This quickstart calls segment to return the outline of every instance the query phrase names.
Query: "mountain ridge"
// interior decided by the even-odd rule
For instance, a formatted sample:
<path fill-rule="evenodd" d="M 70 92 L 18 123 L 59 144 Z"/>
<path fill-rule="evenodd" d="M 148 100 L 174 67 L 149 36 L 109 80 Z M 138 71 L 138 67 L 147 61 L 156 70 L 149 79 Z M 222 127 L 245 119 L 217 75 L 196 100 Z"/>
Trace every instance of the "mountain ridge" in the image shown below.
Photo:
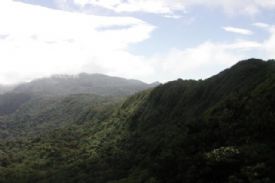
<path fill-rule="evenodd" d="M 5 163 L 0 164 L 0 181 L 5 182 L 56 182 L 134 183 L 171 183 L 184 182 L 188 183 L 201 182 L 217 183 L 260 182 L 270 183 L 275 181 L 275 161 L 274 157 L 275 149 L 275 62 L 256 59 L 250 59 L 239 63 L 206 80 L 175 80 L 135 94 L 115 103 L 108 103 L 104 106 L 94 104 L 103 99 L 91 98 L 91 108 L 82 109 L 90 102 L 83 96 L 68 97 L 56 106 L 60 109 L 52 108 L 58 113 L 35 111 L 38 113 L 28 113 L 29 118 L 33 115 L 35 120 L 53 124 L 64 124 L 60 127 L 51 129 L 46 127 L 47 133 L 30 133 L 32 125 L 28 120 L 24 121 L 30 128 L 13 130 L 16 134 L 21 130 L 24 135 L 10 140 L 0 142 L 0 160 Z M 5 126 L 1 127 L 6 122 L 0 122 L 0 128 L 5 130 Z M 86 118 L 86 112 L 92 114 Z M 84 106 L 82 101 L 87 101 Z M 55 114 L 53 120 L 51 114 Z M 72 119 L 68 123 L 66 119 Z"/>
<path fill-rule="evenodd" d="M 53 97 L 62 97 L 71 95 L 76 94 L 88 94 L 102 96 L 110 96 L 114 97 L 121 98 L 128 96 L 143 90 L 155 87 L 159 84 L 157 82 L 150 84 L 145 83 L 141 81 L 132 79 L 126 79 L 119 77 L 114 77 L 102 74 L 92 74 L 82 73 L 78 75 L 57 75 L 47 78 L 42 78 L 34 80 L 30 82 L 21 84 L 8 88 L 3 87 L 2 94 L 0 94 L 0 115 L 10 114 L 14 112 L 22 105 L 32 99 Z"/>
<path fill-rule="evenodd" d="M 136 92 L 155 86 L 159 83 L 148 84 L 138 80 L 121 78 L 122 77 L 115 77 L 102 74 L 93 74 L 81 73 L 77 75 L 54 75 L 48 78 L 43 78 L 37 79 L 27 83 L 21 84 L 14 88 L 12 91 L 18 93 L 38 93 L 48 95 L 60 95 L 77 94 L 81 93 L 83 94 L 88 93 L 107 96 L 108 95 L 116 95 L 120 96 L 133 94 Z"/>

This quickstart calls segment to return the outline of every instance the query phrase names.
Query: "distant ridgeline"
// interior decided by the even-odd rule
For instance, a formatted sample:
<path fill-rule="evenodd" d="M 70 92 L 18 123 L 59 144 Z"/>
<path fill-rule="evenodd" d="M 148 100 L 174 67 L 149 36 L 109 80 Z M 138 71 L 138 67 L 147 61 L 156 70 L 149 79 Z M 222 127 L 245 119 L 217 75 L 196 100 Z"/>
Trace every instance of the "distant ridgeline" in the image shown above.
<path fill-rule="evenodd" d="M 65 75 L 56 75 L 50 78 L 44 78 L 35 80 L 26 84 L 22 84 L 13 89 L 14 92 L 19 93 L 35 93 L 47 95 L 58 95 L 81 94 L 94 94 L 104 96 L 121 96 L 130 95 L 135 93 L 146 89 L 158 85 L 158 83 L 148 84 L 137 80 L 133 80 L 116 77 L 111 77 L 106 75 L 100 74 L 89 74 L 83 73 L 75 76 Z"/>
<path fill-rule="evenodd" d="M 0 182 L 6 183 L 15 182 L 62 182 L 71 183 L 78 182 L 109 183 L 214 183 L 275 183 L 275 60 L 265 61 L 254 59 L 238 62 L 240 63 L 206 80 L 178 80 L 154 87 L 137 81 L 114 78 L 108 87 L 103 84 L 107 76 L 99 75 L 83 75 L 73 78 L 55 77 L 48 79 L 43 79 L 19 86 L 12 91 L 0 97 L 0 109 L 1 113 L 0 122 Z"/>
<path fill-rule="evenodd" d="M 2 95 L 0 97 L 0 115 L 9 114 L 16 111 L 20 106 L 30 100 L 35 98 L 56 97 L 66 96 L 74 94 L 92 94 L 102 96 L 125 97 L 146 89 L 154 87 L 158 85 L 159 83 L 146 84 L 146 83 L 136 80 L 132 80 L 116 77 L 111 77 L 106 75 L 98 74 L 87 74 L 83 73 L 78 75 L 56 75 L 49 78 L 45 78 L 39 79 L 26 83 L 11 87 L 0 86 L 0 95 L 2 91 Z"/>

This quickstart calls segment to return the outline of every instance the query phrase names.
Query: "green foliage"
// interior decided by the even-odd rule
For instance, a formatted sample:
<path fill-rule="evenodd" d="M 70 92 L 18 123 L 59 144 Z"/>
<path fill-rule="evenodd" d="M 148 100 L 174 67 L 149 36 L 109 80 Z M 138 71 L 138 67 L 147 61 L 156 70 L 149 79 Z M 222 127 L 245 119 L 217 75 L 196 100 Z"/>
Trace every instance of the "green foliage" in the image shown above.
<path fill-rule="evenodd" d="M 7 93 L 0 95 L 0 116 L 5 115 L 11 114 L 11 113 L 15 112 L 18 108 L 26 102 L 31 99 L 31 95 L 24 93 Z"/>
<path fill-rule="evenodd" d="M 240 153 L 240 152 L 237 148 L 233 147 L 220 147 L 220 148 L 212 150 L 211 152 L 206 153 L 206 159 L 211 162 L 215 162 L 221 163 L 234 161 L 234 159 L 238 157 Z"/>
<path fill-rule="evenodd" d="M 205 81 L 181 80 L 174 81 L 134 95 L 125 100 L 87 95 L 75 95 L 63 98 L 39 99 L 32 100 L 18 109 L 13 115 L 2 117 L 0 124 L 0 129 L 4 137 L 0 142 L 0 182 L 59 182 L 130 183 L 200 183 L 204 182 L 215 183 L 227 182 L 232 183 L 268 183 L 275 182 L 275 135 L 275 65 L 274 61 L 265 62 L 260 60 L 252 59 L 240 63 Z"/>

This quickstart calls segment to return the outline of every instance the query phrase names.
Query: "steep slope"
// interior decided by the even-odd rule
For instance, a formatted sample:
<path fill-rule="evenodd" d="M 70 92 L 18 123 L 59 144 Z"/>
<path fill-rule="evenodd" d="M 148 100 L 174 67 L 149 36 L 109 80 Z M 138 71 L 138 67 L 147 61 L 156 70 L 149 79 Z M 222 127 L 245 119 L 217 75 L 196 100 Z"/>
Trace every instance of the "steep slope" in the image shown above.
<path fill-rule="evenodd" d="M 58 182 L 67 182 L 124 183 L 128 182 L 135 183 L 148 182 L 171 183 L 184 182 L 188 183 L 201 182 L 217 183 L 224 182 L 275 182 L 275 155 L 275 61 L 265 61 L 251 59 L 240 63 L 204 81 L 190 81 L 177 80 L 130 97 L 118 107 L 110 109 L 108 115 L 99 120 L 90 119 L 85 123 L 73 123 L 69 126 L 62 127 L 39 137 L 0 142 L 1 151 L 0 182 Z"/>
<path fill-rule="evenodd" d="M 109 115 L 110 109 L 123 98 L 113 97 L 108 97 L 100 96 L 89 94 L 78 94 L 61 97 L 34 97 L 23 101 L 13 97 L 16 95 L 22 96 L 22 94 L 13 94 L 12 96 L 15 100 L 17 105 L 16 110 L 12 113 L 8 115 L 2 116 L 2 119 L 0 123 L 0 137 L 5 139 L 6 138 L 13 138 L 23 136 L 29 136 L 33 137 L 39 135 L 44 134 L 55 129 L 70 125 L 73 123 L 79 124 L 84 123 L 90 120 L 97 121 L 101 121 L 104 117 Z M 7 103 L 8 106 L 14 106 L 9 103 Z M 10 101 L 8 97 L 7 99 L 8 102 Z M 10 94 L 4 94 L 9 96 Z"/>
<path fill-rule="evenodd" d="M 201 182 L 273 182 L 275 178 L 273 174 L 275 167 L 273 155 L 274 151 L 275 113 L 274 109 L 275 99 L 275 61 L 265 62 L 257 60 L 242 62 L 212 78 L 201 82 L 189 81 L 178 81 L 169 83 L 153 90 L 147 101 L 134 116 L 130 122 L 131 136 L 127 138 L 128 144 L 126 149 L 130 152 L 135 152 L 131 159 L 136 168 L 131 171 L 132 178 L 125 179 L 130 182 L 137 180 L 142 180 L 142 176 L 147 176 L 145 180 L 153 179 L 159 182 Z"/>
<path fill-rule="evenodd" d="M 28 83 L 22 84 L 16 87 L 13 91 L 17 93 L 33 93 L 47 95 L 59 95 L 82 94 L 94 94 L 104 96 L 121 96 L 130 95 L 148 88 L 156 86 L 155 84 L 150 85 L 140 81 L 136 80 L 130 80 L 122 78 L 109 76 L 100 74 L 89 74 L 83 73 L 75 76 L 65 75 L 54 76 L 49 78 L 44 78 L 32 81 Z"/>

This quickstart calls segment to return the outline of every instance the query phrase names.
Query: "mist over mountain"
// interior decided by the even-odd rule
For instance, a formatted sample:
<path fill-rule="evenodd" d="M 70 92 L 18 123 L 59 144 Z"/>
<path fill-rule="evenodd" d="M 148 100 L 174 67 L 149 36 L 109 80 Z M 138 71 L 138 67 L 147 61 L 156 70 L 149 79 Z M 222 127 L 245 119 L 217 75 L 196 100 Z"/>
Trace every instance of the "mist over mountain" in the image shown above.
<path fill-rule="evenodd" d="M 101 96 L 124 97 L 138 92 L 146 89 L 154 87 L 161 84 L 157 82 L 150 84 L 148 84 L 138 80 L 119 78 L 121 77 L 113 77 L 101 74 L 90 74 L 82 73 L 78 75 L 57 75 L 47 78 L 43 78 L 37 79 L 27 83 L 18 84 L 13 86 L 0 86 L 0 115 L 9 114 L 14 112 L 22 105 L 32 99 L 34 100 L 38 98 L 39 99 L 47 97 L 63 97 L 74 94 L 91 94 Z"/>
<path fill-rule="evenodd" d="M 0 83 L 0 95 L 8 92 L 12 90 L 14 90 L 12 89 L 16 86 L 12 85 L 1 85 Z"/>
<path fill-rule="evenodd" d="M 275 182 L 275 134 L 275 60 L 264 61 L 257 59 L 248 59 L 239 63 L 206 80 L 184 80 L 180 79 L 156 86 L 129 96 L 119 96 L 116 89 L 113 95 L 107 95 L 107 87 L 102 83 L 107 83 L 106 76 L 98 75 L 86 75 L 73 78 L 57 77 L 39 80 L 15 88 L 16 93 L 7 93 L 14 96 L 22 92 L 44 94 L 24 101 L 14 110 L 1 114 L 0 123 L 0 182 L 56 182 L 133 183 L 173 183 L 182 182 L 189 183 L 200 182 L 219 183 L 223 182 L 232 183 L 246 182 L 250 183 L 261 182 L 270 183 Z M 114 88 L 127 88 L 127 92 L 129 86 L 144 86 L 142 82 L 113 78 Z M 102 86 L 101 90 L 93 90 L 91 86 Z M 70 85 L 84 86 L 80 89 L 75 89 Z M 51 95 L 61 91 L 62 95 Z M 69 88 L 70 92 L 66 92 L 65 88 Z M 46 87 L 52 87 L 53 92 Z M 103 91 L 101 96 L 97 91 Z"/>
<path fill-rule="evenodd" d="M 13 92 L 18 93 L 33 93 L 43 95 L 58 95 L 81 94 L 94 94 L 104 96 L 121 96 L 130 95 L 148 88 L 156 86 L 159 83 L 148 84 L 138 80 L 119 78 L 121 77 L 113 77 L 101 74 L 92 74 L 82 73 L 78 75 L 56 75 L 49 78 L 43 78 L 35 80 L 25 84 L 21 84 L 13 89 Z"/>

